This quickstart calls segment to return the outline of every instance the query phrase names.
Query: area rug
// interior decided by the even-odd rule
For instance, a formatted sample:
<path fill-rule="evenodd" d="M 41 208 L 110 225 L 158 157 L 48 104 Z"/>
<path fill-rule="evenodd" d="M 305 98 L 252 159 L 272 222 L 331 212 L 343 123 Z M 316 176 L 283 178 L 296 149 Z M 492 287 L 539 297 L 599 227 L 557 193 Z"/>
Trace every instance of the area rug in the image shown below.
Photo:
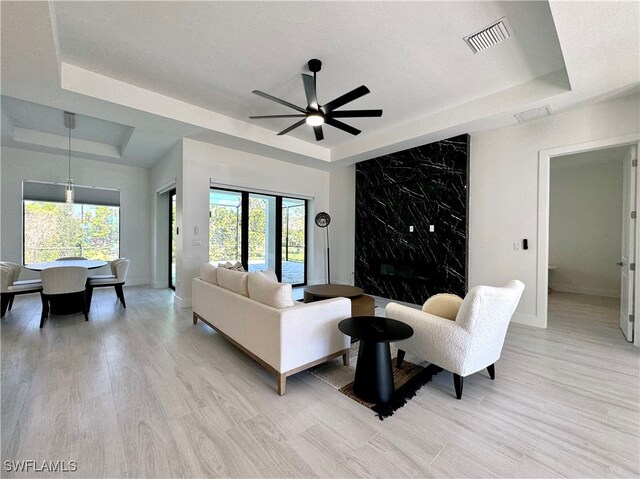
<path fill-rule="evenodd" d="M 344 394 L 357 402 L 374 411 L 380 420 L 393 415 L 395 411 L 403 406 L 416 395 L 420 388 L 429 382 L 433 376 L 443 370 L 435 365 L 420 366 L 405 360 L 400 369 L 396 367 L 395 355 L 397 351 L 392 347 L 392 357 L 393 375 L 395 392 L 389 402 L 376 404 L 366 402 L 356 396 L 353 392 L 353 388 L 359 343 L 355 342 L 350 349 L 350 365 L 345 368 L 341 358 L 318 365 L 308 370 L 310 374 Z"/>

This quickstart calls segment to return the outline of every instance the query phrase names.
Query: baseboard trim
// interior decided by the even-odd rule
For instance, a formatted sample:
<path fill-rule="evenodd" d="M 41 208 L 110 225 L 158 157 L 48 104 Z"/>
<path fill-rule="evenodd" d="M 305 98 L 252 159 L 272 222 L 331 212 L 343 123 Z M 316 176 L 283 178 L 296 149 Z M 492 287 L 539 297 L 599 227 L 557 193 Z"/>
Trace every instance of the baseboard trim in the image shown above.
<path fill-rule="evenodd" d="M 191 308 L 192 306 L 192 298 L 182 298 L 180 297 L 176 294 L 174 297 L 174 304 L 179 308 L 185 309 L 186 308 Z"/>
<path fill-rule="evenodd" d="M 575 286 L 563 284 L 557 285 L 553 283 L 550 287 L 552 291 L 586 295 L 613 298 L 620 299 L 620 291 L 614 290 L 609 290 L 593 288 Z"/>
<path fill-rule="evenodd" d="M 540 328 L 546 329 L 547 325 L 542 323 L 541 319 L 534 315 L 515 312 L 512 317 L 511 322 L 524 325 Z"/>

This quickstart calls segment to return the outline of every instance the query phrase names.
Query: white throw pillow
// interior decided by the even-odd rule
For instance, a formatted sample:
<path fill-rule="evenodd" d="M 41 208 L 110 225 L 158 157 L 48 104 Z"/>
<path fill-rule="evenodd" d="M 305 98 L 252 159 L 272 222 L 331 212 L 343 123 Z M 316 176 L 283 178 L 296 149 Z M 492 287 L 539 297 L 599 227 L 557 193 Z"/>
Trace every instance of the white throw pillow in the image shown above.
<path fill-rule="evenodd" d="M 263 274 L 265 272 L 249 273 L 248 283 L 249 297 L 256 301 L 274 308 L 279 309 L 291 306 L 295 304 L 292 298 L 292 288 L 291 284 L 282 284 L 272 280 L 268 276 Z"/>
<path fill-rule="evenodd" d="M 278 279 L 276 273 L 272 270 L 264 270 L 254 273 L 261 275 L 266 278 L 277 283 Z"/>
<path fill-rule="evenodd" d="M 236 293 L 244 296 L 249 297 L 247 285 L 247 280 L 249 273 L 236 271 L 224 268 L 218 268 L 217 273 L 217 278 L 219 286 Z"/>
<path fill-rule="evenodd" d="M 450 320 L 455 321 L 460 307 L 463 302 L 462 298 L 456 295 L 448 293 L 440 293 L 429 298 L 424 304 L 422 308 L 422 311 Z"/>
<path fill-rule="evenodd" d="M 201 267 L 201 279 L 214 285 L 218 285 L 217 273 L 218 267 L 215 266 L 209 263 L 203 263 Z"/>

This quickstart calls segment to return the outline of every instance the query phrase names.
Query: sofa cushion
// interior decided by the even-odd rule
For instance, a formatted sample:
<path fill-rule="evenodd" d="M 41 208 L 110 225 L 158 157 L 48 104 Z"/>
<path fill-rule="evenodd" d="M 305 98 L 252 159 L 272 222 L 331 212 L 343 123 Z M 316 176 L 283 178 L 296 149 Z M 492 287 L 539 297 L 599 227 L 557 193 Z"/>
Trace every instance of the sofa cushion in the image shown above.
<path fill-rule="evenodd" d="M 277 309 L 293 306 L 295 304 L 292 298 L 292 288 L 291 284 L 282 284 L 272 280 L 269 276 L 264 274 L 264 272 L 250 273 L 248 279 L 248 285 L 249 297 L 253 300 Z"/>
<path fill-rule="evenodd" d="M 217 275 L 218 284 L 223 288 L 244 296 L 249 297 L 249 294 L 247 286 L 247 281 L 249 273 L 245 272 L 241 272 L 224 268 L 218 268 Z"/>
<path fill-rule="evenodd" d="M 205 281 L 218 286 L 217 272 L 218 268 L 210 263 L 203 263 L 201 267 L 201 278 Z"/>

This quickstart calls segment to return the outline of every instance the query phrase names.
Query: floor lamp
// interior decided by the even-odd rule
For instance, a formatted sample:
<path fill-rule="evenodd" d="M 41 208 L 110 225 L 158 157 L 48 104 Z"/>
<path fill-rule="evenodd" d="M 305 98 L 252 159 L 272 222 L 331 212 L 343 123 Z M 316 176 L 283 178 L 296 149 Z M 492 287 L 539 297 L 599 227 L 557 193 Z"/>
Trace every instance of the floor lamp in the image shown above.
<path fill-rule="evenodd" d="M 330 259 L 329 254 L 330 250 L 329 246 L 329 242 L 328 225 L 330 224 L 331 218 L 329 214 L 325 212 L 321 212 L 316 215 L 315 220 L 316 225 L 321 228 L 326 228 L 327 246 L 327 284 L 330 284 Z"/>

